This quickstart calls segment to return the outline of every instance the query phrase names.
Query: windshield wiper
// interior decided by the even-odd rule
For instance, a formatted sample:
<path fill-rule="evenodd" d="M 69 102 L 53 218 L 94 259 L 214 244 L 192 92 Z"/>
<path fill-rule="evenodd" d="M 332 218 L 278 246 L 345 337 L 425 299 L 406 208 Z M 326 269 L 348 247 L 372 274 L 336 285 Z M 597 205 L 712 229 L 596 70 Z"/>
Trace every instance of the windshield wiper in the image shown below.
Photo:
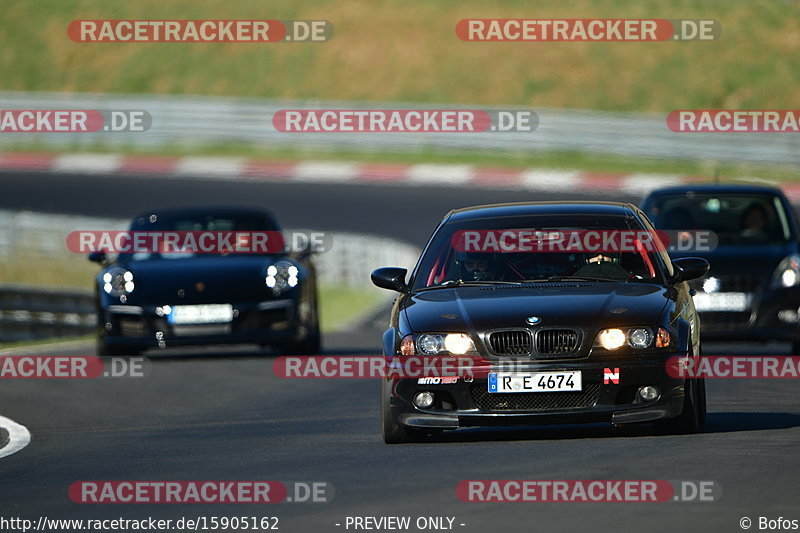
<path fill-rule="evenodd" d="M 551 282 L 578 281 L 615 282 L 624 282 L 628 283 L 626 279 L 612 278 L 599 277 L 579 276 L 551 276 L 546 279 L 546 281 Z"/>
<path fill-rule="evenodd" d="M 523 282 L 511 281 L 466 281 L 458 279 L 460 280 L 448 280 L 439 284 L 421 288 L 418 291 L 423 291 L 444 288 L 450 288 L 462 286 L 480 286 L 503 285 L 519 285 Z"/>

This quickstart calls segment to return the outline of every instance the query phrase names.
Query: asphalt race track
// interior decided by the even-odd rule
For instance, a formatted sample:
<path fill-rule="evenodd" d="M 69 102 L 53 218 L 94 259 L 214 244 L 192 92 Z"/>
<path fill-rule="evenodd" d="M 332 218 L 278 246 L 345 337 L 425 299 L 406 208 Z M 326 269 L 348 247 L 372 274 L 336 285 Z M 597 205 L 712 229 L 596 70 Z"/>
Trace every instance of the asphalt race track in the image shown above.
<path fill-rule="evenodd" d="M 66 518 L 126 518 L 200 516 L 279 516 L 281 531 L 345 531 L 346 516 L 455 516 L 455 531 L 701 531 L 740 531 L 739 519 L 748 515 L 757 524 L 758 516 L 798 518 L 800 411 L 797 380 L 709 380 L 709 418 L 703 433 L 691 436 L 653 436 L 647 427 L 622 431 L 601 425 L 465 431 L 446 435 L 434 443 L 386 446 L 379 435 L 378 383 L 370 380 L 283 380 L 272 375 L 272 355 L 244 349 L 207 349 L 150 353 L 150 374 L 143 378 L 80 380 L 4 380 L 0 386 L 0 414 L 28 427 L 32 442 L 20 452 L 0 459 L 0 506 L 3 516 Z M 476 191 L 448 188 L 408 188 L 368 185 L 308 185 L 285 183 L 227 183 L 24 174 L 1 176 L 0 208 L 125 217 L 154 205 L 232 203 L 258 203 L 271 207 L 285 225 L 327 230 L 366 231 L 421 244 L 447 209 L 473 204 L 528 199 L 564 199 L 563 195 L 522 198 L 510 191 Z M 331 503 L 257 505 L 81 505 L 69 501 L 67 490 L 77 480 L 242 480 L 329 481 L 336 489 Z M 722 498 L 715 502 L 510 504 L 462 503 L 455 496 L 457 482 L 469 479 L 630 479 L 713 480 L 722 486 Z M 381 329 L 374 323 L 366 323 L 354 331 L 325 336 L 326 354 L 378 353 Z M 785 354 L 787 345 L 706 345 L 705 354 Z M 52 348 L 44 353 L 63 355 L 92 355 L 92 343 Z"/>
<path fill-rule="evenodd" d="M 125 178 L 96 175 L 90 176 L 28 172 L 16 174 L 0 172 L 0 209 L 28 210 L 80 215 L 129 218 L 145 210 L 163 206 L 254 205 L 271 210 L 285 227 L 309 228 L 317 230 L 361 232 L 388 236 L 422 246 L 443 216 L 451 209 L 489 203 L 564 199 L 563 194 L 539 194 L 509 190 L 470 189 L 465 187 L 422 186 L 418 187 L 397 185 L 316 183 L 312 184 L 274 181 L 225 181 L 159 178 L 148 175 Z M 588 191 L 571 195 L 572 199 L 592 200 L 639 201 L 637 196 L 602 197 Z"/>

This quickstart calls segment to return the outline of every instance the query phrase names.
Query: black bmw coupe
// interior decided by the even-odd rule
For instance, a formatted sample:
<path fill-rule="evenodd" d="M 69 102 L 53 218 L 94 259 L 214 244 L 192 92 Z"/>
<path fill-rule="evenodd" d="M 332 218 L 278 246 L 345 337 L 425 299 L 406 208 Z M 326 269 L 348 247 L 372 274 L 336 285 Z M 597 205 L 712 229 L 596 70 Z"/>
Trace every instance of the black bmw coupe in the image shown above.
<path fill-rule="evenodd" d="M 276 347 L 289 353 L 319 353 L 320 347 L 315 270 L 307 253 L 264 247 L 262 253 L 237 253 L 239 246 L 229 253 L 221 246 L 208 253 L 194 253 L 187 249 L 149 249 L 145 252 L 121 253 L 111 262 L 105 253 L 96 252 L 89 255 L 89 259 L 102 264 L 103 268 L 96 278 L 98 329 L 98 354 L 103 355 L 131 355 L 153 347 L 247 343 Z M 263 210 L 248 208 L 181 208 L 149 211 L 133 218 L 128 234 L 188 236 L 217 236 L 244 235 L 250 238 L 257 236 L 282 235 L 280 227 L 271 214 Z"/>
<path fill-rule="evenodd" d="M 387 443 L 411 442 L 437 432 L 471 426 L 601 422 L 620 424 L 653 422 L 670 432 L 695 432 L 705 422 L 705 383 L 700 379 L 676 378 L 666 370 L 669 357 L 700 357 L 699 324 L 687 281 L 705 275 L 709 262 L 698 258 L 671 260 L 646 217 L 635 205 L 620 203 L 546 202 L 489 205 L 450 211 L 436 229 L 408 280 L 405 268 L 382 268 L 371 273 L 374 285 L 399 292 L 383 342 L 385 357 L 471 356 L 485 372 L 446 378 L 390 376 L 382 380 L 382 434 Z"/>

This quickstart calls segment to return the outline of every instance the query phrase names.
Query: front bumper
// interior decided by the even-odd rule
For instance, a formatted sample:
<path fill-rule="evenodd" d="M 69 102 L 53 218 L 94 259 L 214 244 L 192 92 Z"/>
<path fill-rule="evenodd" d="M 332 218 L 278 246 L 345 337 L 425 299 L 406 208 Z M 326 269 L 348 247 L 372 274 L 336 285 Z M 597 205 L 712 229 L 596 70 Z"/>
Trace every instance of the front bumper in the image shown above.
<path fill-rule="evenodd" d="M 99 312 L 99 335 L 102 341 L 110 346 L 142 350 L 156 347 L 222 344 L 275 344 L 303 340 L 310 332 L 298 303 L 293 298 L 260 302 L 233 303 L 234 317 L 230 322 L 210 324 L 173 324 L 153 305 L 110 305 Z"/>
<path fill-rule="evenodd" d="M 580 392 L 489 393 L 487 377 L 477 378 L 470 382 L 460 378 L 453 384 L 434 384 L 418 383 L 418 379 L 392 379 L 384 381 L 384 394 L 388 394 L 389 408 L 397 423 L 407 427 L 423 429 L 453 429 L 472 426 L 500 426 L 605 422 L 620 424 L 649 422 L 679 415 L 683 408 L 686 380 L 682 378 L 671 378 L 666 371 L 666 361 L 673 356 L 686 356 L 681 351 L 656 356 L 617 358 L 603 357 L 600 362 L 590 357 L 580 361 L 542 362 L 522 364 L 516 372 L 581 371 L 583 386 Z M 415 394 L 423 391 L 433 392 L 435 400 L 434 405 L 427 409 L 416 408 L 412 401 Z M 641 400 L 637 394 L 640 387 L 646 385 L 657 386 L 661 393 L 658 399 L 647 402 Z M 619 369 L 618 384 L 608 377 L 606 370 L 613 372 Z"/>

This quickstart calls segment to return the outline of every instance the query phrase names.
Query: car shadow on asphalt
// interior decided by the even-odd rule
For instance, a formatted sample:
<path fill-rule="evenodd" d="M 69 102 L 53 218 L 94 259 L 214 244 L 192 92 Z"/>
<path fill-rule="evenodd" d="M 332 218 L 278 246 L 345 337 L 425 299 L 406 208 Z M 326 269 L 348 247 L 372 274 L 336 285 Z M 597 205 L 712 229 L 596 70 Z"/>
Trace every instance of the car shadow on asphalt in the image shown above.
<path fill-rule="evenodd" d="M 488 427 L 464 429 L 453 432 L 447 432 L 429 437 L 428 442 L 453 443 L 535 440 L 562 440 L 608 438 L 663 437 L 672 435 L 659 434 L 650 423 L 625 427 L 615 427 L 608 424 L 587 424 L 585 425 L 543 426 L 508 428 L 494 428 Z M 708 414 L 707 422 L 698 435 L 738 432 L 789 429 L 800 426 L 800 415 L 782 412 L 726 412 Z M 685 435 L 673 435 L 677 437 L 688 437 Z"/>

